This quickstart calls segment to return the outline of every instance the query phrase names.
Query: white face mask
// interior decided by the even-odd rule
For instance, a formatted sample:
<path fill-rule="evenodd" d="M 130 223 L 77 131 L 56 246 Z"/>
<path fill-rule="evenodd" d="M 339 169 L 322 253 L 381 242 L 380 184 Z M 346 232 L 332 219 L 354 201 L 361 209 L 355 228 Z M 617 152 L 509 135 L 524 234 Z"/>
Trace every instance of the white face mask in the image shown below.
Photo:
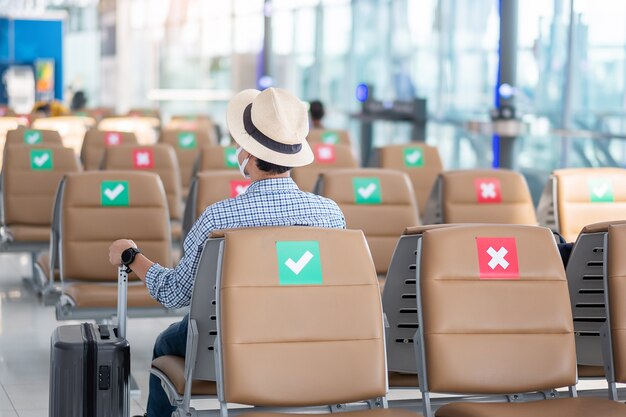
<path fill-rule="evenodd" d="M 236 150 L 237 161 L 239 166 L 239 169 L 241 174 L 245 179 L 249 179 L 250 175 L 249 174 L 245 172 L 245 168 L 249 162 L 250 156 L 246 157 L 242 163 L 239 163 L 239 154 L 243 151 L 243 147 L 238 147 Z"/>

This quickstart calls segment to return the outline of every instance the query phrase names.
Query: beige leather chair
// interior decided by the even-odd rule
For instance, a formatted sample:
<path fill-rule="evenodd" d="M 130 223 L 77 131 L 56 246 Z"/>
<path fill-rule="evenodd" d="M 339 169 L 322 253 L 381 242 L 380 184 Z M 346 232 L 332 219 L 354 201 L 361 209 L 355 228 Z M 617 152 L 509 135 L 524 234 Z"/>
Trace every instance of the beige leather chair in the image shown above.
<path fill-rule="evenodd" d="M 105 153 L 102 166 L 104 170 L 141 170 L 158 173 L 166 194 L 171 225 L 172 237 L 173 241 L 180 241 L 182 237 L 182 223 L 183 214 L 179 167 L 174 151 L 170 146 L 166 145 L 138 146 L 140 145 L 122 145 L 107 148 Z"/>
<path fill-rule="evenodd" d="M 551 228 L 559 233 L 569 242 L 574 241 L 584 226 L 593 223 L 626 219 L 626 169 L 614 168 L 579 168 L 577 169 L 564 169 L 554 171 L 545 188 L 537 210 L 541 224 Z"/>
<path fill-rule="evenodd" d="M 81 171 L 81 167 L 74 153 L 71 149 L 60 146 L 28 145 L 12 145 L 5 150 L 6 159 L 2 172 L 2 250 L 14 252 L 31 252 L 34 269 L 36 253 L 48 248 L 50 239 L 53 207 L 58 185 L 65 173 Z M 36 289 L 40 291 L 47 285 L 33 269 L 33 278 Z"/>
<path fill-rule="evenodd" d="M 80 110 L 74 113 L 76 115 L 81 116 L 87 116 L 92 118 L 98 122 L 104 118 L 110 117 L 114 115 L 116 111 L 112 108 L 106 107 L 95 107 L 93 108 L 89 108 Z"/>
<path fill-rule="evenodd" d="M 171 145 L 174 148 L 179 164 L 181 175 L 181 182 L 184 199 L 187 196 L 192 176 L 194 165 L 202 147 L 213 144 L 207 132 L 198 130 L 193 131 L 175 130 L 163 130 L 159 139 L 159 143 Z"/>
<path fill-rule="evenodd" d="M 424 224 L 457 223 L 487 223 L 536 225 L 537 221 L 531 196 L 526 182 L 523 176 L 517 172 L 501 169 L 495 170 L 467 170 L 451 171 L 440 174 L 434 186 L 422 218 Z"/>
<path fill-rule="evenodd" d="M 320 173 L 341 168 L 358 168 L 358 163 L 349 145 L 335 145 L 319 143 L 311 144 L 315 158 L 313 163 L 303 167 L 294 168 L 291 172 L 291 176 L 298 186 L 302 191 L 313 192 Z"/>
<path fill-rule="evenodd" d="M 124 145 L 136 145 L 137 141 L 136 136 L 131 132 L 100 131 L 100 130 L 92 129 L 86 132 L 82 145 L 80 156 L 81 161 L 85 170 L 97 170 L 101 168 L 103 158 L 106 149 L 111 146 Z"/>
<path fill-rule="evenodd" d="M 399 170 L 407 174 L 411 180 L 417 200 L 419 211 L 423 213 L 432 188 L 438 176 L 443 170 L 441 159 L 437 148 L 421 143 L 409 143 L 411 144 L 391 145 L 383 147 L 378 149 L 379 166 L 382 168 Z"/>
<path fill-rule="evenodd" d="M 131 108 L 128 112 L 126 116 L 133 117 L 149 117 L 161 120 L 161 115 L 159 110 L 158 109 L 150 108 Z"/>
<path fill-rule="evenodd" d="M 362 229 L 366 237 L 374 260 L 377 273 L 384 275 L 387 271 L 395 246 L 403 231 L 406 227 L 420 225 L 418 211 L 412 186 L 408 177 L 404 173 L 392 170 L 376 169 L 336 169 L 321 174 L 316 192 L 335 201 L 344 213 L 348 229 Z"/>
<path fill-rule="evenodd" d="M 205 244 L 192 300 L 185 367 L 180 359 L 169 357 L 153 362 L 153 371 L 166 381 L 171 380 L 161 367 L 164 362 L 178 360 L 178 375 L 186 375 L 182 392 L 177 392 L 180 416 L 190 411 L 191 381 L 217 379 L 217 391 L 223 416 L 228 414 L 228 403 L 273 407 L 320 407 L 343 410 L 340 404 L 369 400 L 369 410 L 356 411 L 357 415 L 414 416 L 411 412 L 399 409 L 387 409 L 386 393 L 387 389 L 382 313 L 375 270 L 362 231 L 293 227 L 278 228 L 238 229 L 215 235 Z M 306 265 L 287 267 L 289 260 L 307 252 L 311 254 Z M 202 328 L 200 323 L 208 323 L 220 331 Z M 264 412 L 266 416 L 280 416 L 280 413 Z M 293 246 L 294 240 L 305 246 Z M 218 255 L 223 249 L 223 256 L 216 262 Z M 351 308 L 344 308 L 348 298 Z M 336 257 L 340 251 L 346 258 Z M 214 284 L 218 292 L 210 291 Z M 241 262 L 243 255 L 249 262 Z"/>
<path fill-rule="evenodd" d="M 547 392 L 558 387 L 569 387 L 571 396 L 576 396 L 575 385 L 577 381 L 575 343 L 567 281 L 563 267 L 552 233 L 546 228 L 516 225 L 477 225 L 442 228 L 424 231 L 418 257 L 419 270 L 417 275 L 419 328 L 416 350 L 424 410 L 427 417 L 433 415 L 429 402 L 431 393 L 509 394 L 512 402 L 498 403 L 457 402 L 440 407 L 435 414 L 439 417 L 545 416 L 566 415 L 623 416 L 626 412 L 626 405 L 600 398 L 564 398 L 526 402 L 524 393 L 539 391 Z"/>
<path fill-rule="evenodd" d="M 51 244 L 51 265 L 59 265 L 63 293 L 56 307 L 57 320 L 80 319 L 109 319 L 116 314 L 117 296 L 117 268 L 108 262 L 108 248 L 113 241 L 122 238 L 133 239 L 148 258 L 164 266 L 171 267 L 171 237 L 166 196 L 161 181 L 156 173 L 132 171 L 90 171 L 66 175 L 60 185 L 54 212 L 53 237 Z M 173 313 L 151 298 L 144 283 L 131 273 L 128 289 L 128 317 L 148 317 Z"/>
<path fill-rule="evenodd" d="M 236 148 L 233 146 L 226 147 L 209 145 L 201 147 L 200 151 L 193 170 L 194 175 L 200 172 L 208 171 L 221 170 L 238 170 L 238 164 L 236 154 Z"/>
<path fill-rule="evenodd" d="M 317 143 L 332 144 L 340 144 L 344 145 L 351 146 L 351 142 L 348 130 L 326 129 L 311 129 L 307 137 L 307 141 L 311 144 Z"/>
<path fill-rule="evenodd" d="M 250 184 L 250 180 L 243 179 L 239 171 L 230 171 L 223 170 L 219 171 L 210 171 L 200 172 L 193 178 L 185 206 L 185 211 L 183 219 L 183 234 L 182 239 L 184 240 L 194 223 L 207 207 L 219 201 L 235 197 L 246 191 Z"/>

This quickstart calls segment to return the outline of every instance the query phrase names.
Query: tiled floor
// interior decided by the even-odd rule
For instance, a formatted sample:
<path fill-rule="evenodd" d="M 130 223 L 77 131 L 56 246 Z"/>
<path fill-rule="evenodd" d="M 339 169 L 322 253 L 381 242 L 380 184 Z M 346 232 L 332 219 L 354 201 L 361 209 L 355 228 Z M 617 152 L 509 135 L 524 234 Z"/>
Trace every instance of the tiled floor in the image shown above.
<path fill-rule="evenodd" d="M 0 417 L 48 417 L 48 392 L 50 336 L 55 327 L 69 322 L 61 323 L 56 321 L 54 307 L 44 307 L 36 295 L 23 284 L 21 277 L 29 274 L 28 257 L 14 254 L 0 254 Z M 148 372 L 154 340 L 160 332 L 176 319 L 129 319 L 127 334 L 131 345 L 132 373 L 142 391 L 140 397 L 132 400 L 131 415 L 143 414 L 147 397 Z M 411 399 L 419 398 L 419 390 L 393 390 L 389 396 L 390 400 Z M 607 384 L 595 381 L 584 381 L 579 385 L 579 389 L 605 388 Z M 217 408 L 217 402 L 213 400 L 192 403 L 197 409 Z"/>

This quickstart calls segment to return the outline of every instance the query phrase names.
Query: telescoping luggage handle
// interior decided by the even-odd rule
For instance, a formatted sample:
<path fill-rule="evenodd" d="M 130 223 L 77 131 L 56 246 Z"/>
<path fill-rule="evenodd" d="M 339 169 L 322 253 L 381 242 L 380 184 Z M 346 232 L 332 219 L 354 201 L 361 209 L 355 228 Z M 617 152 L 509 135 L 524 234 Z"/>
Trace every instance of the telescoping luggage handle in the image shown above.
<path fill-rule="evenodd" d="M 118 332 L 118 337 L 124 339 L 126 338 L 127 312 L 127 294 L 128 274 L 127 270 L 125 266 L 118 266 L 118 295 L 117 310 Z"/>

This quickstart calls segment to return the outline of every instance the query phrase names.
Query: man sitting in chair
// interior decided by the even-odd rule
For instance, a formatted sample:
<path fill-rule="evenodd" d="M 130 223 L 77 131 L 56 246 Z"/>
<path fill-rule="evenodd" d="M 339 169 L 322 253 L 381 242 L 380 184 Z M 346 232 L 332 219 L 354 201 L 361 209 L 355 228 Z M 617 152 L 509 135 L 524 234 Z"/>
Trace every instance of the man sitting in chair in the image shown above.
<path fill-rule="evenodd" d="M 175 268 L 170 269 L 153 262 L 143 255 L 133 241 L 125 239 L 115 241 L 110 247 L 109 259 L 112 264 L 129 266 L 144 281 L 152 297 L 168 308 L 180 308 L 190 304 L 194 279 L 204 243 L 213 230 L 247 227 L 300 225 L 316 227 L 345 228 L 345 220 L 342 212 L 335 202 L 320 196 L 300 191 L 290 176 L 289 169 L 310 164 L 314 158 L 311 148 L 305 139 L 309 131 L 306 107 L 299 99 L 285 90 L 270 88 L 262 92 L 251 89 L 242 91 L 230 100 L 227 111 L 227 122 L 229 130 L 236 143 L 239 167 L 243 177 L 251 179 L 251 184 L 245 192 L 235 198 L 224 200 L 207 207 L 193 226 L 184 242 L 184 256 Z M 185 356 L 187 328 L 187 316 L 181 322 L 175 323 L 159 335 L 155 343 L 153 356 L 173 355 Z M 149 417 L 170 416 L 175 408 L 171 406 L 158 378 L 151 374 L 147 413 Z"/>

